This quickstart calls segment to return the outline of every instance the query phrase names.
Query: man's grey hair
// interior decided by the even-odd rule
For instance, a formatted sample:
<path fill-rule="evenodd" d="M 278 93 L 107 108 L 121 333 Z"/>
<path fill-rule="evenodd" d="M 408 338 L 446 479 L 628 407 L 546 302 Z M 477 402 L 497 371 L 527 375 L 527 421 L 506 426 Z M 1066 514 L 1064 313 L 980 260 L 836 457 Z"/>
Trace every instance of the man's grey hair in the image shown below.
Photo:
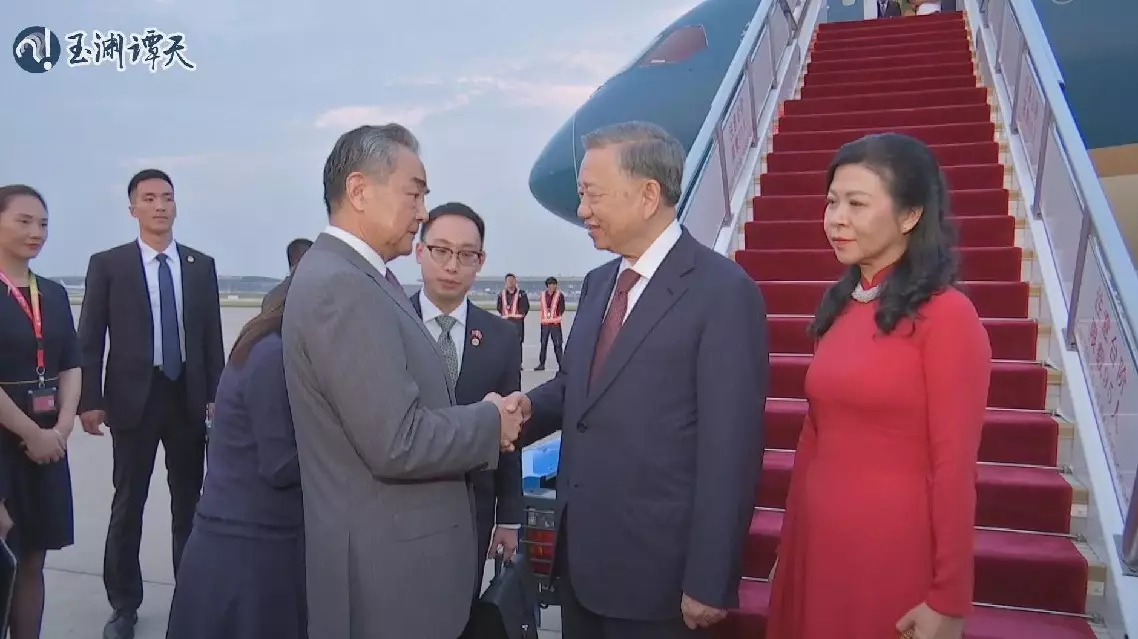
<path fill-rule="evenodd" d="M 648 122 L 631 121 L 603 127 L 584 136 L 584 149 L 589 150 L 616 145 L 620 146 L 619 159 L 622 170 L 633 176 L 656 181 L 660 185 L 662 201 L 669 207 L 675 207 L 681 198 L 685 153 L 681 143 L 660 126 Z"/>
<path fill-rule="evenodd" d="M 325 163 L 323 173 L 324 200 L 328 214 L 332 214 L 334 205 L 345 196 L 347 177 L 354 172 L 366 173 L 381 182 L 386 180 L 395 169 L 399 150 L 404 147 L 414 153 L 419 154 L 419 142 L 407 128 L 394 122 L 379 126 L 365 125 L 343 134 L 336 142 Z"/>

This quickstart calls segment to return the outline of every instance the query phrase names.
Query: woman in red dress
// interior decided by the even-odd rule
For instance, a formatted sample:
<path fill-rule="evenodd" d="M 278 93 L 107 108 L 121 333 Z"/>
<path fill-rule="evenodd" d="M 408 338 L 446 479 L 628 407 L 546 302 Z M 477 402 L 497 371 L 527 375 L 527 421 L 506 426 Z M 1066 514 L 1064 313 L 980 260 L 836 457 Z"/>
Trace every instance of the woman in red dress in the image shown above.
<path fill-rule="evenodd" d="M 838 260 L 850 268 L 826 294 L 810 328 L 818 343 L 805 383 L 809 409 L 798 444 L 774 580 L 767 639 L 959 639 L 972 602 L 976 464 L 988 392 L 991 355 L 989 339 L 968 296 L 956 288 L 957 262 L 946 181 L 928 147 L 911 137 L 891 133 L 868 136 L 840 148 L 828 172 L 828 202 L 823 223 Z"/>

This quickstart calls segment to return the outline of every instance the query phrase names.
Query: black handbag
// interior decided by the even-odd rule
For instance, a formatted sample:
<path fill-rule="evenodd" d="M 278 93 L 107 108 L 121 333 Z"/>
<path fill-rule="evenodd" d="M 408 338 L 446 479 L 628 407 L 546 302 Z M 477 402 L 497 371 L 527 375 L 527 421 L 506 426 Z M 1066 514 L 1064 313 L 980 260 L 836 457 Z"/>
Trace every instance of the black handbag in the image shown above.
<path fill-rule="evenodd" d="M 537 581 L 524 554 L 518 552 L 510 561 L 504 562 L 499 557 L 495 561 L 495 575 L 486 590 L 474 605 L 470 619 L 460 639 L 538 639 L 537 616 L 538 601 L 537 597 L 538 587 Z"/>

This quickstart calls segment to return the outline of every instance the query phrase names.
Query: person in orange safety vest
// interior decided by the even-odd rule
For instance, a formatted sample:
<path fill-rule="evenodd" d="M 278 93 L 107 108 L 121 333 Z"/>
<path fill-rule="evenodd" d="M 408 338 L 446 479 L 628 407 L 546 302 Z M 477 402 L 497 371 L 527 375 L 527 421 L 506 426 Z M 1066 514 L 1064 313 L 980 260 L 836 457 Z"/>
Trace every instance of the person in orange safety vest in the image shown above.
<path fill-rule="evenodd" d="M 564 294 L 558 289 L 558 280 L 554 277 L 550 277 L 545 280 L 546 290 L 540 294 L 540 319 L 541 323 L 540 338 L 539 365 L 533 370 L 538 371 L 545 370 L 548 342 L 552 339 L 555 358 L 560 369 L 562 359 L 563 345 L 562 318 L 565 312 L 565 301 Z"/>
<path fill-rule="evenodd" d="M 518 331 L 520 341 L 524 343 L 525 323 L 525 317 L 530 309 L 530 303 L 526 292 L 518 288 L 516 275 L 510 273 L 505 276 L 505 287 L 497 297 L 497 311 L 499 315 L 513 323 Z"/>

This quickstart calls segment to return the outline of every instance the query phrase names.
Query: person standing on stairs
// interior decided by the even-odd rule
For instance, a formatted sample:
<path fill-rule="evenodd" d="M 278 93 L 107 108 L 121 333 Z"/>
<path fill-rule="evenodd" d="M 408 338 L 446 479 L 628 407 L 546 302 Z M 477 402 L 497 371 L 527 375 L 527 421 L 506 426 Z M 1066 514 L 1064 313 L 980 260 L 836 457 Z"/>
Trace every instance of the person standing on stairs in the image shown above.
<path fill-rule="evenodd" d="M 837 256 L 849 269 L 825 294 L 810 329 L 817 342 L 805 383 L 809 410 L 798 442 L 772 589 L 767 639 L 880 639 L 899 636 L 917 639 L 959 639 L 972 604 L 977 460 L 989 389 L 991 343 L 970 299 L 956 287 L 958 262 L 946 180 L 929 148 L 912 137 L 886 132 L 843 145 L 830 165 L 824 229 Z"/>
<path fill-rule="evenodd" d="M 578 183 L 582 195 L 579 213 L 596 247 L 620 256 L 590 272 L 583 281 L 577 313 L 558 375 L 526 395 L 512 394 L 505 403 L 531 418 L 520 441 L 533 441 L 560 429 L 562 436 L 556 511 L 558 533 L 553 570 L 562 603 L 562 623 L 566 639 L 671 639 L 709 637 L 709 629 L 738 604 L 743 545 L 752 518 L 763 453 L 763 418 L 769 382 L 769 353 L 765 303 L 755 283 L 739 265 L 697 242 L 677 221 L 685 154 L 682 144 L 656 125 L 634 122 L 605 127 L 586 136 Z"/>
<path fill-rule="evenodd" d="M 552 339 L 554 355 L 559 367 L 561 366 L 563 351 L 562 319 L 565 312 L 565 301 L 564 294 L 559 290 L 557 278 L 551 276 L 545 280 L 546 290 L 540 294 L 541 323 L 540 336 L 539 365 L 533 370 L 538 371 L 545 371 L 548 344 Z"/>

